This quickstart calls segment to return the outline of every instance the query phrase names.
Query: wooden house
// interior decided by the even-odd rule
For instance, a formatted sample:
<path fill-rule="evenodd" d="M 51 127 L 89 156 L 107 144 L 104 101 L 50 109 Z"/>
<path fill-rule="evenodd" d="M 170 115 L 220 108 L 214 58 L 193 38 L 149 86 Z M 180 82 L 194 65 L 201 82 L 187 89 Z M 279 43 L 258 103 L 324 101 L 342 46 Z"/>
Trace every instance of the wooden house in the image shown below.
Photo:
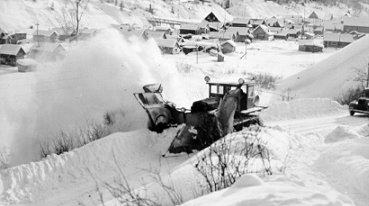
<path fill-rule="evenodd" d="M 0 64 L 10 65 L 12 66 L 16 66 L 16 63 L 18 59 L 20 59 L 24 58 L 25 54 L 26 54 L 22 47 L 20 45 L 12 44 L 5 44 L 0 46 Z"/>
<path fill-rule="evenodd" d="M 202 19 L 205 20 L 209 22 L 221 22 L 225 24 L 231 22 L 233 19 L 233 17 L 226 12 L 225 13 L 221 13 L 215 10 L 213 11 L 212 11 Z"/>
<path fill-rule="evenodd" d="M 284 28 L 285 27 L 284 20 L 275 18 L 270 18 L 266 20 L 265 19 L 265 24 L 270 27 Z"/>
<path fill-rule="evenodd" d="M 254 28 L 256 28 L 261 25 L 266 25 L 266 23 L 264 19 L 250 19 L 249 24 L 250 22 L 250 25 Z"/>
<path fill-rule="evenodd" d="M 223 54 L 235 52 L 236 48 L 236 44 L 232 41 L 230 40 L 228 40 L 221 43 L 221 50 Z"/>
<path fill-rule="evenodd" d="M 253 35 L 255 39 L 266 40 L 268 40 L 272 38 L 272 34 L 267 26 L 263 25 L 260 25 L 253 30 Z"/>
<path fill-rule="evenodd" d="M 19 41 L 24 40 L 27 38 L 27 33 L 23 32 L 17 32 L 15 33 L 10 35 L 11 38 L 10 41 L 11 44 L 17 44 Z"/>
<path fill-rule="evenodd" d="M 239 18 L 235 18 L 228 24 L 232 27 L 249 27 L 249 25 L 250 19 L 248 18 L 243 18 L 237 17 Z"/>
<path fill-rule="evenodd" d="M 65 49 L 61 44 L 45 42 L 39 45 L 35 45 L 31 48 L 29 56 L 33 58 L 41 58 L 49 60 L 55 60 L 60 59 L 64 57 Z"/>
<path fill-rule="evenodd" d="M 367 17 L 362 17 L 358 18 L 352 17 L 347 17 L 343 19 L 343 31 L 347 33 L 351 32 L 352 31 L 356 31 L 362 33 L 369 33 L 369 18 Z"/>
<path fill-rule="evenodd" d="M 299 44 L 298 50 L 300 51 L 309 52 L 314 52 L 312 53 L 318 52 L 322 52 L 324 46 L 312 40 L 301 40 L 300 39 Z"/>
<path fill-rule="evenodd" d="M 178 43 L 176 39 L 155 39 L 156 42 L 158 46 L 164 55 L 165 54 L 176 54 L 180 52 L 180 49 Z"/>
<path fill-rule="evenodd" d="M 37 62 L 35 60 L 31 59 L 18 59 L 17 62 L 18 72 L 29 72 L 35 70 L 37 66 Z"/>
<path fill-rule="evenodd" d="M 166 33 L 163 31 L 147 30 L 147 34 L 149 38 L 158 39 L 166 39 L 167 37 L 166 38 Z"/>
<path fill-rule="evenodd" d="M 0 44 L 11 44 L 11 40 L 12 40 L 10 35 L 6 34 L 4 34 L 0 39 Z"/>
<path fill-rule="evenodd" d="M 202 31 L 199 25 L 195 24 L 189 24 L 185 23 L 187 24 L 181 24 L 180 29 L 180 34 L 186 35 L 184 34 L 191 34 L 198 35 L 202 33 Z"/>
<path fill-rule="evenodd" d="M 320 19 L 318 15 L 317 15 L 315 11 L 314 11 L 307 17 L 310 19 Z"/>
<path fill-rule="evenodd" d="M 201 31 L 201 33 L 206 33 L 214 31 L 219 31 L 224 28 L 224 24 L 221 22 L 209 22 L 205 20 L 204 20 L 199 24 Z"/>
<path fill-rule="evenodd" d="M 324 35 L 324 46 L 327 47 L 342 48 L 346 46 L 355 41 L 355 36 L 351 34 L 345 33 L 341 33 L 325 32 Z"/>
<path fill-rule="evenodd" d="M 56 31 L 50 30 L 39 30 L 33 33 L 33 40 L 39 42 L 56 42 L 56 39 L 57 41 L 59 35 Z"/>
<path fill-rule="evenodd" d="M 324 29 L 325 32 L 329 31 L 334 32 L 342 32 L 343 30 L 343 22 L 339 21 L 325 21 L 323 25 Z"/>
<path fill-rule="evenodd" d="M 253 38 L 253 37 L 251 33 L 249 28 L 245 27 L 228 27 L 226 31 L 232 33 L 232 40 L 236 42 L 245 42 L 248 38 L 251 42 Z"/>

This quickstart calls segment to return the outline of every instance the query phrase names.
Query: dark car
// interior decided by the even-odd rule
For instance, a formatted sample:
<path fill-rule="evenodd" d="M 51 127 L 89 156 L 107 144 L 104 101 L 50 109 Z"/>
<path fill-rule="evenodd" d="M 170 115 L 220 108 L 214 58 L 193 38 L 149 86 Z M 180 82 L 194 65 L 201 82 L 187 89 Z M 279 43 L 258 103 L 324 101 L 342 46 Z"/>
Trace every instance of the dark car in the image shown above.
<path fill-rule="evenodd" d="M 369 114 L 369 88 L 365 88 L 367 89 L 364 89 L 363 94 L 358 100 L 352 101 L 349 105 L 349 111 L 351 116 L 352 116 L 356 113 L 360 113 Z"/>

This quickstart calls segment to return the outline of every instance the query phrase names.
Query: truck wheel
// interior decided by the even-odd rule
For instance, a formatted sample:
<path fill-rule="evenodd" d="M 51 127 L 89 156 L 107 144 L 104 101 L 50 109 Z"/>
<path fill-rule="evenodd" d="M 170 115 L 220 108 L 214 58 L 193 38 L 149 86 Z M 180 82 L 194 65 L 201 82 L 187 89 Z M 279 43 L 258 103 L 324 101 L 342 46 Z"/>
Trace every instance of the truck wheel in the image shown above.
<path fill-rule="evenodd" d="M 356 113 L 354 111 L 350 111 L 350 116 L 352 116 Z"/>

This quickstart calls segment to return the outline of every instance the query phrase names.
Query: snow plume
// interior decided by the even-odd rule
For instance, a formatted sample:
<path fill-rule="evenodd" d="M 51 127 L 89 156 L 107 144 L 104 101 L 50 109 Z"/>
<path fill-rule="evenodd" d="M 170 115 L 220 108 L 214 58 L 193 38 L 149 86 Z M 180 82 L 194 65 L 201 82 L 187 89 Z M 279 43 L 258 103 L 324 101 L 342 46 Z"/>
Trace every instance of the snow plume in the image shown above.
<path fill-rule="evenodd" d="M 3 126 L 7 127 L 5 131 L 0 130 L 0 137 L 10 140 L 11 161 L 12 165 L 38 160 L 40 156 L 40 140 L 50 138 L 61 131 L 72 131 L 83 127 L 88 122 L 102 123 L 105 112 L 112 111 L 120 111 L 125 116 L 119 123 L 123 125 L 120 129 L 124 131 L 147 127 L 147 117 L 144 111 L 135 100 L 132 93 L 141 92 L 143 84 L 166 81 L 167 88 L 173 88 L 171 82 L 178 84 L 176 77 L 176 70 L 170 63 L 166 64 L 153 40 L 146 42 L 135 40 L 126 41 L 117 31 L 108 30 L 102 32 L 92 39 L 86 42 L 80 42 L 75 46 L 71 47 L 62 61 L 45 63 L 41 63 L 35 73 L 15 74 L 13 75 L 32 75 L 29 81 L 35 84 L 27 84 L 22 88 L 23 92 L 21 95 L 11 95 L 7 97 L 7 102 L 2 109 L 0 115 L 4 122 Z"/>

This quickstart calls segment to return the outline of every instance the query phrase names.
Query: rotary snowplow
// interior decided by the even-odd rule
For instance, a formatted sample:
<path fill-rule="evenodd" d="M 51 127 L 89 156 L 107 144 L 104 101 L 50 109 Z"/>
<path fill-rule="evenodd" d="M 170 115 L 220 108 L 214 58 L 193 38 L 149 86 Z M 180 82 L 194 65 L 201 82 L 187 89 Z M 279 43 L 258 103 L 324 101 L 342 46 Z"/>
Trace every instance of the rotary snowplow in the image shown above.
<path fill-rule="evenodd" d="M 243 79 L 239 79 L 238 82 L 211 82 L 209 77 L 205 77 L 205 81 L 209 86 L 209 97 L 205 99 L 193 102 L 190 110 L 182 108 L 176 108 L 174 103 L 164 100 L 162 93 L 163 89 L 160 84 L 150 84 L 143 87 L 145 93 L 135 93 L 134 95 L 140 104 L 145 110 L 149 117 L 149 123 L 148 128 L 153 131 L 160 132 L 167 128 L 180 125 L 185 124 L 178 132 L 176 136 L 173 140 L 168 150 L 169 153 L 191 152 L 194 150 L 200 150 L 207 147 L 217 140 L 236 130 L 237 131 L 252 124 L 260 124 L 260 120 L 256 113 L 266 108 L 259 105 L 259 96 L 255 94 L 254 82 L 247 82 Z"/>

